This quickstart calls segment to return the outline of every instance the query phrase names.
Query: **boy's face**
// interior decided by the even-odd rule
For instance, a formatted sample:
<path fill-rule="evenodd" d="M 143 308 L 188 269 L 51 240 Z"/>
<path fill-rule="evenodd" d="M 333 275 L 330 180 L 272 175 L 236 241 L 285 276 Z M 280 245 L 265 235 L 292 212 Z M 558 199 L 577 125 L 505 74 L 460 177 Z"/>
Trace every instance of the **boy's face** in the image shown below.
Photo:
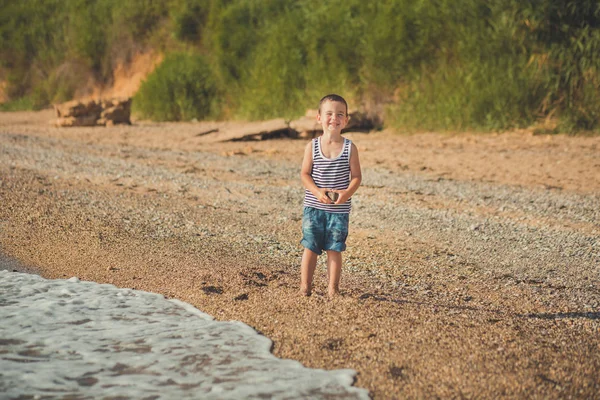
<path fill-rule="evenodd" d="M 320 112 L 317 115 L 317 120 L 322 126 L 324 132 L 337 133 L 341 133 L 341 130 L 346 126 L 348 119 L 346 107 L 343 103 L 334 101 L 326 101 L 321 106 Z"/>

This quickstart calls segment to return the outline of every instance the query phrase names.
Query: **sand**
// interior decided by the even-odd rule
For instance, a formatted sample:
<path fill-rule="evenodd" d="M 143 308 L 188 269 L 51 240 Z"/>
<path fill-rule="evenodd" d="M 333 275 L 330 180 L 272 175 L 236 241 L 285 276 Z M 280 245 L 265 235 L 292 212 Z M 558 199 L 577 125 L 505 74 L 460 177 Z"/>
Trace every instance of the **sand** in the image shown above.
<path fill-rule="evenodd" d="M 197 133 L 232 123 L 154 123 L 138 121 L 133 125 L 104 128 L 51 128 L 52 112 L 0 113 L 0 251 L 37 270 L 44 278 L 77 278 L 163 294 L 189 303 L 220 320 L 239 320 L 273 340 L 275 356 L 297 360 L 309 368 L 358 370 L 356 386 L 368 389 L 374 398 L 592 398 L 600 391 L 600 284 L 600 214 L 600 138 L 510 132 L 498 134 L 427 134 L 401 135 L 390 131 L 346 134 L 358 145 L 364 176 L 363 185 L 355 195 L 348 248 L 345 254 L 340 297 L 328 301 L 322 259 L 316 277 L 313 297 L 299 297 L 300 225 L 302 194 L 298 173 L 305 141 L 286 139 L 250 142 L 215 143 Z"/>

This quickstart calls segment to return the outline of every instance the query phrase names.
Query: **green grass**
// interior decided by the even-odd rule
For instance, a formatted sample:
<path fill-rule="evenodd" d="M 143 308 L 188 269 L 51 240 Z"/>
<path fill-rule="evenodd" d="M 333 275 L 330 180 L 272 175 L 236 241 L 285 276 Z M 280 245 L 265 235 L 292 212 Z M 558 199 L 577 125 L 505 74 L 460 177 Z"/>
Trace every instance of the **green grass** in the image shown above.
<path fill-rule="evenodd" d="M 13 111 L 24 111 L 31 110 L 35 109 L 33 100 L 29 97 L 20 97 L 18 99 L 4 103 L 0 104 L 0 111 L 6 112 Z"/>
<path fill-rule="evenodd" d="M 162 2 L 147 0 L 71 0 L 63 4 L 57 0 L 31 0 L 19 2 L 0 0 L 0 74 L 7 80 L 10 98 L 29 97 L 33 108 L 72 96 L 80 79 L 71 79 L 60 73 L 66 65 L 78 65 L 79 76 L 86 76 L 81 67 L 100 83 L 109 83 L 114 66 L 128 60 L 135 52 L 150 48 L 166 53 L 186 54 L 189 59 L 202 55 L 202 67 L 186 61 L 185 70 L 177 70 L 174 64 L 164 68 L 162 78 L 149 77 L 143 93 L 135 97 L 134 108 L 153 119 L 223 118 L 292 118 L 313 107 L 325 93 L 338 93 L 347 98 L 352 108 L 377 103 L 386 103 L 386 125 L 410 130 L 501 130 L 527 126 L 547 117 L 556 118 L 560 131 L 599 131 L 600 119 L 600 3 L 596 0 L 420 0 L 380 0 L 374 3 L 357 0 L 170 0 Z M 196 72 L 202 87 L 193 86 Z M 162 88 L 167 80 L 174 90 Z M 178 73 L 187 84 L 174 79 Z"/>

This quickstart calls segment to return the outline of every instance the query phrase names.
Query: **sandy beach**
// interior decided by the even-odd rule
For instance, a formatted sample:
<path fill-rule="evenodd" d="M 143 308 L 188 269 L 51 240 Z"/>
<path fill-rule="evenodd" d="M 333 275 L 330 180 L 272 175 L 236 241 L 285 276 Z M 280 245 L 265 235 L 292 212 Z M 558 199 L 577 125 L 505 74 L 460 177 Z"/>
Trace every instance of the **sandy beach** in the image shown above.
<path fill-rule="evenodd" d="M 353 199 L 350 232 L 341 283 L 342 296 L 327 300 L 323 258 L 319 263 L 314 294 L 307 298 L 298 296 L 302 200 L 299 172 L 305 141 L 288 139 L 219 143 L 200 133 L 235 126 L 233 122 L 171 123 L 136 122 L 131 126 L 84 128 L 56 128 L 49 125 L 54 112 L 48 111 L 0 113 L 0 252 L 39 272 L 44 278 L 72 278 L 149 291 L 189 303 L 218 320 L 243 322 L 274 341 L 274 356 L 296 360 L 308 368 L 357 370 L 355 386 L 368 389 L 374 399 L 415 398 L 595 398 L 600 388 L 600 137 L 578 137 L 512 132 L 497 134 L 429 134 L 399 135 L 389 131 L 345 134 L 359 147 L 364 182 Z"/>

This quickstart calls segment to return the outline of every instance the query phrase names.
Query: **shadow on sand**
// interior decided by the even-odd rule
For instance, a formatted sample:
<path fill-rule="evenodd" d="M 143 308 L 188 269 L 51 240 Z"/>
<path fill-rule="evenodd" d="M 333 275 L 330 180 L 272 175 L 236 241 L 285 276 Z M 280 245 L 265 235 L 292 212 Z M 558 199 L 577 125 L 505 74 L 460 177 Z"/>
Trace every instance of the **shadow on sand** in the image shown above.
<path fill-rule="evenodd" d="M 389 302 L 400 304 L 411 304 L 447 309 L 467 311 L 472 311 L 488 313 L 492 314 L 509 316 L 511 314 L 500 310 L 487 309 L 473 306 L 447 305 L 432 303 L 390 298 L 384 295 L 380 295 L 369 293 L 364 293 L 358 297 L 361 300 L 371 299 L 376 301 Z M 565 312 L 563 313 L 540 313 L 518 314 L 512 314 L 512 317 L 523 318 L 548 320 L 571 319 L 581 319 L 600 320 L 600 312 Z"/>
<path fill-rule="evenodd" d="M 567 312 L 565 313 L 535 313 L 524 315 L 525 317 L 532 318 L 549 320 L 568 319 L 578 319 L 582 318 L 587 319 L 596 320 L 600 319 L 600 312 Z"/>

